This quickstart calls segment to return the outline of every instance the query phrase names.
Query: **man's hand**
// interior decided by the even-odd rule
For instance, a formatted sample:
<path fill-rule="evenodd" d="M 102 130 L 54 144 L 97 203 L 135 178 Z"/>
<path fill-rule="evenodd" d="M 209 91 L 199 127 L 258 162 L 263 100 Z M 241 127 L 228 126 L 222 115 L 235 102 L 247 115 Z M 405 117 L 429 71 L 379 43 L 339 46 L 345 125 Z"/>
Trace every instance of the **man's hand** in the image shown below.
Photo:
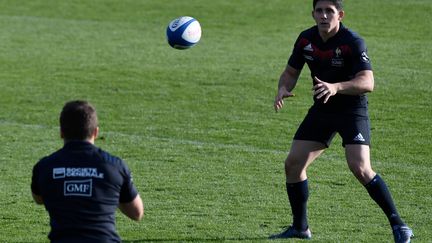
<path fill-rule="evenodd" d="M 316 77 L 314 77 L 314 79 L 316 83 L 313 87 L 312 89 L 314 92 L 314 97 L 315 95 L 317 99 L 319 99 L 323 98 L 323 103 L 327 103 L 327 102 L 331 96 L 334 96 L 337 92 L 337 88 L 336 84 L 327 83 L 321 80 Z"/>
<path fill-rule="evenodd" d="M 295 87 L 300 74 L 301 70 L 298 70 L 292 67 L 288 64 L 285 69 L 282 73 L 279 79 L 278 88 L 278 92 L 275 98 L 274 104 L 274 108 L 276 112 L 283 107 L 283 99 L 288 97 L 295 96 L 291 92 Z"/>
<path fill-rule="evenodd" d="M 284 103 L 283 100 L 285 98 L 294 96 L 294 94 L 290 92 L 283 88 L 281 88 L 278 92 L 277 96 L 275 97 L 274 106 L 275 111 L 278 112 L 278 110 L 282 108 Z"/>

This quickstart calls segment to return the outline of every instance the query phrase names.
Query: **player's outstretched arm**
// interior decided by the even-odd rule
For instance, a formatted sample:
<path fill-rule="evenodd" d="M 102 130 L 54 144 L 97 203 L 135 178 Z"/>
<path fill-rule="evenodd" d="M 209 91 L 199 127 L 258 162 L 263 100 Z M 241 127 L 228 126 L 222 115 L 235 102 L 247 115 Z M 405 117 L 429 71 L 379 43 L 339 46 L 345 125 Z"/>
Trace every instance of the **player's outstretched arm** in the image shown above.
<path fill-rule="evenodd" d="M 144 206 L 141 198 L 139 194 L 135 197 L 135 199 L 128 203 L 120 203 L 119 206 L 120 211 L 127 216 L 133 220 L 140 221 L 142 218 L 144 214 Z"/>
<path fill-rule="evenodd" d="M 295 69 L 289 65 L 287 65 L 285 69 L 282 73 L 279 80 L 278 87 L 278 92 L 275 98 L 274 104 L 274 108 L 276 112 L 283 107 L 284 101 L 283 103 L 283 99 L 289 97 L 293 96 L 295 95 L 290 92 L 295 88 L 300 72 L 299 70 Z"/>

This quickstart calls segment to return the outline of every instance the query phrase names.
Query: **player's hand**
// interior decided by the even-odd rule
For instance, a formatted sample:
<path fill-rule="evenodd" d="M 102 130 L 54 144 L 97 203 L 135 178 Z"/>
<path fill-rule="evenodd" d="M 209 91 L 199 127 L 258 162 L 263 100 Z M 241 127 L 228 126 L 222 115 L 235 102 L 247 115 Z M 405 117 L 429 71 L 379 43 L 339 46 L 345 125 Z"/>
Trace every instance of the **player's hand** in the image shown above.
<path fill-rule="evenodd" d="M 290 92 L 283 88 L 279 90 L 277 96 L 275 98 L 274 104 L 274 108 L 276 112 L 283 107 L 284 103 L 283 99 L 289 97 L 295 96 L 294 94 Z"/>
<path fill-rule="evenodd" d="M 315 76 L 314 79 L 316 84 L 312 88 L 314 96 L 316 96 L 317 99 L 323 99 L 323 103 L 327 103 L 327 102 L 331 96 L 334 96 L 337 92 L 336 85 L 334 84 L 328 83 L 323 81 L 319 79 Z"/>

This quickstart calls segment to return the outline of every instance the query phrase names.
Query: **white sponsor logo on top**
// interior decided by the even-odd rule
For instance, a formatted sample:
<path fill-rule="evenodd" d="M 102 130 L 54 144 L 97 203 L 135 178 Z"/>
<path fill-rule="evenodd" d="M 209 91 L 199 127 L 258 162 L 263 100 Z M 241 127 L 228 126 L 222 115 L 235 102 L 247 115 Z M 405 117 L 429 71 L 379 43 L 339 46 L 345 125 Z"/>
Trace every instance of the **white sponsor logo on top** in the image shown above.
<path fill-rule="evenodd" d="M 92 179 L 88 179 L 86 180 L 78 180 L 64 181 L 64 195 L 67 196 L 78 196 L 91 197 L 92 195 Z"/>
<path fill-rule="evenodd" d="M 57 179 L 69 177 L 77 177 L 96 178 L 100 178 L 100 179 L 104 178 L 104 174 L 102 173 L 98 173 L 97 168 L 78 168 L 60 167 L 58 168 L 53 168 L 53 179 Z"/>

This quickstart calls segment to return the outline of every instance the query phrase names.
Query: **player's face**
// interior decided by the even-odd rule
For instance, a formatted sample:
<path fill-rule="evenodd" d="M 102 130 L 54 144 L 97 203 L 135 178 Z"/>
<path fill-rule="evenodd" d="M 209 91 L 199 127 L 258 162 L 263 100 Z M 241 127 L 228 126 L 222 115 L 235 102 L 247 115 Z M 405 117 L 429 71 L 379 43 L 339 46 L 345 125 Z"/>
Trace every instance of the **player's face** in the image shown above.
<path fill-rule="evenodd" d="M 344 13 L 341 9 L 339 12 L 333 3 L 329 1 L 318 1 L 312 13 L 312 15 L 317 25 L 319 30 L 321 34 L 329 35 L 336 34 L 339 28 L 340 21 L 342 20 Z"/>

